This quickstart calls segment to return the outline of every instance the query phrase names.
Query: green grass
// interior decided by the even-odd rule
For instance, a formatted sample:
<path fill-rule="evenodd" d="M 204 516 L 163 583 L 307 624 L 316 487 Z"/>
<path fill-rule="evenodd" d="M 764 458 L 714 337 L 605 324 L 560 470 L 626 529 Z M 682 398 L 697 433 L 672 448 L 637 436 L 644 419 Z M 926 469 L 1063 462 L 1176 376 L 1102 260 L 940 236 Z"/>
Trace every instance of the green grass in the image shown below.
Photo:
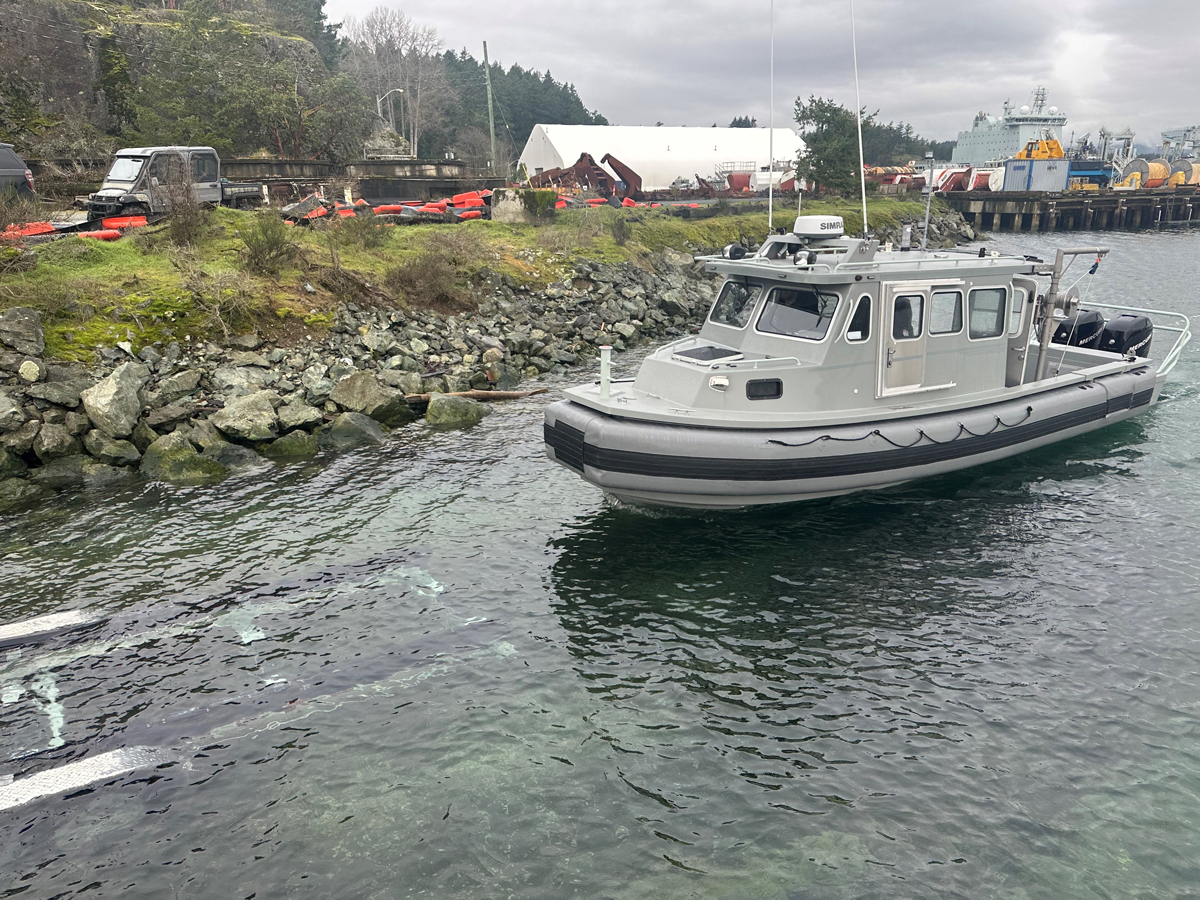
<path fill-rule="evenodd" d="M 380 291 L 391 268 L 434 251 L 450 259 L 462 287 L 486 269 L 535 288 L 570 277 L 577 258 L 609 263 L 646 262 L 653 253 L 669 248 L 685 251 L 711 250 L 736 241 L 761 241 L 768 233 L 766 212 L 738 213 L 736 205 L 718 217 L 685 219 L 661 210 L 560 210 L 553 223 L 537 227 L 478 220 L 465 223 L 383 227 L 384 237 L 380 247 L 369 249 L 354 244 L 334 226 L 288 229 L 299 250 L 274 278 L 241 272 L 238 259 L 243 246 L 237 231 L 250 223 L 253 213 L 214 209 L 204 235 L 194 248 L 184 252 L 170 246 L 162 228 L 151 228 L 111 243 L 76 237 L 38 246 L 39 264 L 31 271 L 0 276 L 0 309 L 26 305 L 42 311 L 49 356 L 91 362 L 95 348 L 128 339 L 136 350 L 154 341 L 212 338 L 211 319 L 199 308 L 191 287 L 198 271 L 210 276 L 236 274 L 249 296 L 259 329 L 269 335 L 297 329 L 324 330 L 333 322 L 332 310 L 340 300 L 319 286 L 318 273 L 334 264 L 330 238 L 340 267 Z M 872 227 L 893 227 L 903 218 L 921 218 L 925 209 L 921 202 L 874 198 L 867 202 Z M 804 201 L 804 213 L 843 215 L 848 235 L 861 231 L 861 212 L 856 200 Z M 620 216 L 632 225 L 624 245 L 614 242 L 610 224 Z M 790 227 L 795 210 L 776 208 L 775 227 Z M 421 302 L 419 297 L 394 297 L 402 305 Z"/>

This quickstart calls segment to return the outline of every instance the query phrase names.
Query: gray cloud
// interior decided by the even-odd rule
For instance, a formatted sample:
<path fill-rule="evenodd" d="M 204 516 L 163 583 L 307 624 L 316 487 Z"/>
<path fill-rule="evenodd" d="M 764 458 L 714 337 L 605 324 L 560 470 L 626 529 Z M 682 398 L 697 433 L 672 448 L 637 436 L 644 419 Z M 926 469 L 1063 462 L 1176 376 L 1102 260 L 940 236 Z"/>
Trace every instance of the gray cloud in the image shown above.
<path fill-rule="evenodd" d="M 886 120 L 905 120 L 925 136 L 947 140 L 968 127 L 977 110 L 998 113 L 1005 98 L 1024 104 L 1038 83 L 1047 86 L 1051 101 L 1068 115 L 1067 133 L 1133 126 L 1142 144 L 1157 144 L 1161 130 L 1200 122 L 1200 89 L 1196 77 L 1200 41 L 1191 25 L 1199 10 L 1195 0 L 1158 0 L 1153 6 L 1131 0 L 1009 0 L 1002 4 L 945 0 L 859 0 L 855 3 L 862 104 Z M 734 115 L 751 114 L 764 126 L 768 118 L 768 0 L 626 3 L 611 0 L 485 3 L 474 0 L 409 0 L 400 7 L 416 21 L 435 27 L 449 48 L 465 48 L 478 58 L 485 39 L 493 59 L 545 71 L 576 85 L 585 104 L 619 124 L 725 125 Z M 848 0 L 776 0 L 776 124 L 790 124 L 794 98 L 814 94 L 854 106 Z M 378 0 L 330 0 L 330 18 L 365 14 Z"/>

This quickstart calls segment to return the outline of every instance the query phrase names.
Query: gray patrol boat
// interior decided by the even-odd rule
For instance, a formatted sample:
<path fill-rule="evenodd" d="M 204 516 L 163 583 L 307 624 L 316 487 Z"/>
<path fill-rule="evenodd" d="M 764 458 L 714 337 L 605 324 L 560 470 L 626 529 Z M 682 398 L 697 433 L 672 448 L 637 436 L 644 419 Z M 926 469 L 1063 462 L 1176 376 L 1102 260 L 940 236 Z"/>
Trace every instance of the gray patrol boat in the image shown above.
<path fill-rule="evenodd" d="M 1064 273 L 1076 261 L 1095 270 L 1106 248 L 1059 249 L 1054 263 L 990 252 L 893 250 L 874 240 L 846 238 L 839 217 L 801 215 L 791 233 L 769 237 L 752 257 L 733 244 L 719 256 L 700 258 L 707 270 L 726 278 L 699 335 L 673 342 L 648 355 L 634 380 L 610 380 L 603 350 L 600 381 L 572 388 L 544 411 L 546 455 L 624 503 L 715 509 L 788 502 L 885 487 L 1008 457 L 1139 415 L 1157 403 L 1164 382 L 1190 338 L 1190 319 L 1177 313 L 1095 303 L 1081 311 L 1077 288 L 1064 288 Z"/>

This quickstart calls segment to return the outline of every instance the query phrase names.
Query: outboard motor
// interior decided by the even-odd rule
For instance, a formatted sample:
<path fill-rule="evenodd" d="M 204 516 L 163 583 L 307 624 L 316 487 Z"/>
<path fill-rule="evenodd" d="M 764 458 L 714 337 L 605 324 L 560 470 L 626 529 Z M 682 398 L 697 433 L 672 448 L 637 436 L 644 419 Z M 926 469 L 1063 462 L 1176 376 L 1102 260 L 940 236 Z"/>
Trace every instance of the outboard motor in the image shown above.
<path fill-rule="evenodd" d="M 1098 349 L 1128 356 L 1133 355 L 1144 358 L 1149 356 L 1153 331 L 1153 326 L 1149 318 L 1140 315 L 1122 314 L 1109 321 L 1105 327 Z"/>
<path fill-rule="evenodd" d="M 1052 339 L 1053 343 L 1093 349 L 1098 349 L 1107 323 L 1099 312 L 1081 309 L 1076 315 L 1064 319 L 1058 326 Z"/>

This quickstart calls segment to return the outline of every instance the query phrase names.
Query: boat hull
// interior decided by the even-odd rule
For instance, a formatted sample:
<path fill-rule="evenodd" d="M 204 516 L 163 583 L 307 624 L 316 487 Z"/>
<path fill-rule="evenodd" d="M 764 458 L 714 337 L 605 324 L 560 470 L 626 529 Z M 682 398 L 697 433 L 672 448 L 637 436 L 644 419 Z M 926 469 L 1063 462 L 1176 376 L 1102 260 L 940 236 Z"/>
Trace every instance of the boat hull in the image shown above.
<path fill-rule="evenodd" d="M 1101 428 L 1144 412 L 1157 401 L 1161 383 L 1154 365 L 1149 364 L 1124 372 L 995 403 L 855 424 L 781 429 L 743 429 L 686 426 L 614 417 L 565 399 L 546 407 L 544 430 L 547 456 L 626 503 L 699 508 L 727 508 L 792 502 L 885 487 L 995 461 Z"/>

